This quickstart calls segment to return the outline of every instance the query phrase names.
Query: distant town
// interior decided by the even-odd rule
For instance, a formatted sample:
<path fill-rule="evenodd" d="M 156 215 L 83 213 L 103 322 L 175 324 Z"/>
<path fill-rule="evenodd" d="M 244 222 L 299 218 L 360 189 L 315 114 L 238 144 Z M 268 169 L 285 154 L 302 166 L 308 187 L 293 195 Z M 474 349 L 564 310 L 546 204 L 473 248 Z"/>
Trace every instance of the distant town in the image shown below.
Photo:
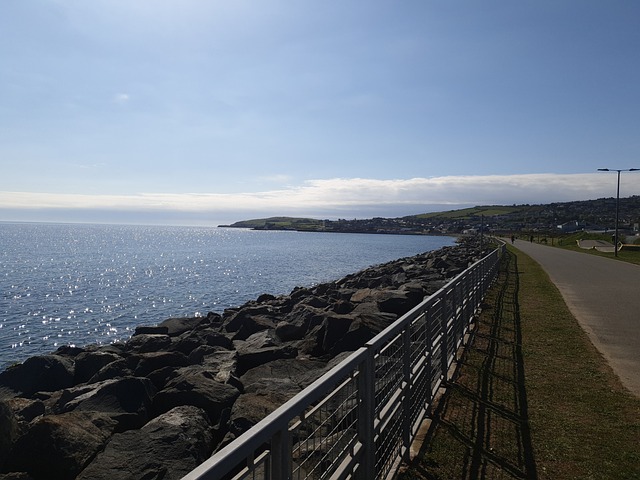
<path fill-rule="evenodd" d="M 222 227 L 241 228 L 249 228 L 259 230 L 284 230 L 351 233 L 451 235 L 480 232 L 514 233 L 525 232 L 538 232 L 553 236 L 578 231 L 585 231 L 605 233 L 615 230 L 616 198 L 603 198 L 593 200 L 545 204 L 541 205 L 481 206 L 464 209 L 422 214 L 396 218 L 387 218 L 322 220 L 309 218 L 277 217 L 241 221 Z M 627 235 L 639 234 L 640 214 L 640 195 L 620 199 L 618 217 L 619 231 Z"/>

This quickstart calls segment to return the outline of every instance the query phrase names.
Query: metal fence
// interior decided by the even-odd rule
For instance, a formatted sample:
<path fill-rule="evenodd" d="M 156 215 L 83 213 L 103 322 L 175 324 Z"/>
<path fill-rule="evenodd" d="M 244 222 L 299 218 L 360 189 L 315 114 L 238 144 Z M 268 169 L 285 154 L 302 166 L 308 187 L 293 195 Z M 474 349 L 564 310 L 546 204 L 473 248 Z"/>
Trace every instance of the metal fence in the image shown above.
<path fill-rule="evenodd" d="M 426 418 L 435 393 L 444 382 L 484 297 L 495 277 L 504 247 L 500 247 L 470 267 L 320 378 L 187 475 L 182 480 L 263 479 L 267 480 L 388 479 L 393 477 L 400 463 L 408 459 L 410 446 L 422 422 Z"/>

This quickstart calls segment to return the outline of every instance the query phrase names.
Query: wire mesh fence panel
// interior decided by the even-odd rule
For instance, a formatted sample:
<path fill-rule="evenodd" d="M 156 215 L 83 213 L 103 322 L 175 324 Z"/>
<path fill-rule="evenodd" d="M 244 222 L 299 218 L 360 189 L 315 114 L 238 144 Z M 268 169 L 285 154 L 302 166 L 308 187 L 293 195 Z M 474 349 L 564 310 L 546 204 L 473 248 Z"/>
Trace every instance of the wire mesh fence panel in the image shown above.
<path fill-rule="evenodd" d="M 415 432 L 415 425 L 418 424 L 424 415 L 431 401 L 431 384 L 430 379 L 432 367 L 432 346 L 429 307 L 425 307 L 410 325 L 410 341 L 411 355 L 410 359 L 411 363 L 410 382 L 410 422 L 413 435 Z"/>
<path fill-rule="evenodd" d="M 359 417 L 358 410 L 359 398 L 357 377 L 358 373 L 354 371 L 335 389 L 330 394 L 315 405 L 306 410 L 289 428 L 293 446 L 291 450 L 292 466 L 292 479 L 299 480 L 307 479 L 312 480 L 319 480 L 330 478 L 345 458 L 354 455 L 356 445 L 358 441 L 358 424 Z"/>
<path fill-rule="evenodd" d="M 411 342 L 410 346 L 411 352 L 411 364 L 413 365 L 419 362 L 421 358 L 425 357 L 428 353 L 430 347 L 429 342 L 430 335 L 429 328 L 429 320 L 425 312 L 423 311 L 410 323 L 410 334 Z"/>
<path fill-rule="evenodd" d="M 397 335 L 374 356 L 375 372 L 375 400 L 376 418 L 380 418 L 381 411 L 388 403 L 392 396 L 396 395 L 403 381 L 403 346 L 402 335 Z"/>
<path fill-rule="evenodd" d="M 402 456 L 403 445 L 402 440 L 403 412 L 399 404 L 394 404 L 385 418 L 385 422 L 382 424 L 378 434 L 375 446 L 376 447 L 375 464 L 376 478 L 382 479 L 386 479 L 392 471 Z"/>
<path fill-rule="evenodd" d="M 386 478 L 385 472 L 390 469 L 402 446 L 402 404 L 400 400 L 403 394 L 403 383 L 405 375 L 404 363 L 406 346 L 403 340 L 404 330 L 394 337 L 374 355 L 375 375 L 375 415 L 376 423 L 375 470 L 378 478 Z"/>

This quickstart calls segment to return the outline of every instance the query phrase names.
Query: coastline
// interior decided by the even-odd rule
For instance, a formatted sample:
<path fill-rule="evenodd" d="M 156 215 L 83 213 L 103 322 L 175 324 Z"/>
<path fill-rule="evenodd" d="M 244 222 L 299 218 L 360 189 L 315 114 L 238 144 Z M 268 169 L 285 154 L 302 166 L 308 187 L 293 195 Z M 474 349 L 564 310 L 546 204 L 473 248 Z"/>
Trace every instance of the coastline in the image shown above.
<path fill-rule="evenodd" d="M 179 478 L 250 427 L 348 355 L 468 266 L 481 252 L 477 241 L 466 239 L 456 245 L 372 267 L 334 281 L 291 291 L 288 295 L 263 294 L 241 306 L 202 317 L 168 319 L 154 326 L 140 326 L 128 342 L 101 346 L 62 347 L 51 354 L 33 357 L 0 373 L 0 472 L 27 472 L 33 479 L 50 478 L 57 471 L 61 478 L 113 478 L 128 478 L 148 469 L 164 469 L 167 478 Z M 190 439 L 185 449 L 172 447 L 167 439 L 177 433 Z M 152 440 L 148 435 L 151 428 L 156 432 Z"/>

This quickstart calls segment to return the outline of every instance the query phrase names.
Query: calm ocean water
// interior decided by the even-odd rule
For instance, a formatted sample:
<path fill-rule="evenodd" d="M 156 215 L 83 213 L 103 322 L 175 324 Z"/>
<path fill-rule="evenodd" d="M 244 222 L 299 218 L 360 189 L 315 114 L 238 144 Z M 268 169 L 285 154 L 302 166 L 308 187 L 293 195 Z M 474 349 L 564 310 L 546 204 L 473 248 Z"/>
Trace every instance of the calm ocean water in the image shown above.
<path fill-rule="evenodd" d="M 447 237 L 280 232 L 270 232 L 217 228 L 95 225 L 28 224 L 0 223 L 0 368 L 34 355 L 49 352 L 62 345 L 84 345 L 94 343 L 108 343 L 128 338 L 137 325 L 151 325 L 171 317 L 206 315 L 209 311 L 220 312 L 228 307 L 241 305 L 263 293 L 287 294 L 296 286 L 307 286 L 337 279 L 372 265 L 454 244 L 454 238 Z"/>

